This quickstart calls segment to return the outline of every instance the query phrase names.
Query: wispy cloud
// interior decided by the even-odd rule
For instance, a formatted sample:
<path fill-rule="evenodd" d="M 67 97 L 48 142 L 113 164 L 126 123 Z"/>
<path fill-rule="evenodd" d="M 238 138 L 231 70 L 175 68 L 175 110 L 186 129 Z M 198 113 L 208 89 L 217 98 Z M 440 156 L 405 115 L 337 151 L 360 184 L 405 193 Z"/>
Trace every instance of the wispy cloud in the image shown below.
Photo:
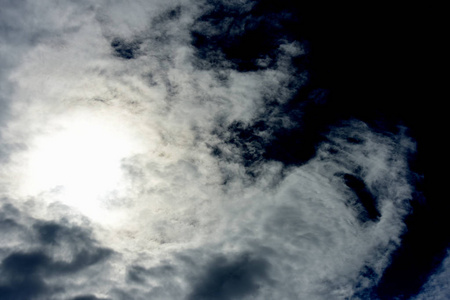
<path fill-rule="evenodd" d="M 353 119 L 329 122 L 326 118 L 316 122 L 316 115 L 326 104 L 326 89 L 315 89 L 301 102 L 292 101 L 309 81 L 307 65 L 299 63 L 308 53 L 307 45 L 290 32 L 283 31 L 283 25 L 295 21 L 287 10 L 275 10 L 267 16 L 250 1 L 199 2 L 189 1 L 102 1 L 98 2 L 12 1 L 1 9 L 0 122 L 1 192 L 0 233 L 3 242 L 0 251 L 0 293 L 4 299 L 340 299 L 363 296 L 379 281 L 405 229 L 403 218 L 408 212 L 413 189 L 409 181 L 408 155 L 415 151 L 415 143 L 400 126 L 395 133 L 377 132 L 361 121 Z M 107 175 L 101 171 L 115 163 L 120 176 L 104 191 L 94 190 Z M 59 149 L 33 177 L 30 170 L 36 161 L 46 161 L 39 154 L 45 142 L 51 149 Z M 54 181 L 32 185 L 44 172 L 53 172 Z M 72 198 L 66 195 L 71 191 L 68 181 L 80 181 Z M 228 17 L 223 19 L 220 11 L 226 9 Z M 85 170 L 79 176 L 74 177 L 75 170 Z M 228 39 L 238 40 L 239 48 Z M 63 135 L 70 139 L 60 144 Z M 58 168 L 49 166 L 57 160 Z"/>

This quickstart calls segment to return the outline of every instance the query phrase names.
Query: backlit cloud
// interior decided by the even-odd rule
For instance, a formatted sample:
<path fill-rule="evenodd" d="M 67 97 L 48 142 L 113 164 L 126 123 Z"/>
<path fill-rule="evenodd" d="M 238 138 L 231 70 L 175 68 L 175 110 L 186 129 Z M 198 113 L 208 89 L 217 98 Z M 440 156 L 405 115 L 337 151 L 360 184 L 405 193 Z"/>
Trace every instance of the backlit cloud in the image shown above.
<path fill-rule="evenodd" d="M 361 299 L 376 298 L 376 289 L 407 229 L 404 220 L 410 212 L 416 189 L 409 163 L 417 147 L 406 126 L 399 122 L 387 130 L 332 110 L 326 88 L 311 87 L 310 44 L 293 29 L 299 20 L 293 7 L 246 1 L 82 1 L 65 3 L 50 1 L 8 1 L 0 12 L 0 102 L 0 193 L 1 197 L 0 224 L 0 294 L 2 299 Z"/>

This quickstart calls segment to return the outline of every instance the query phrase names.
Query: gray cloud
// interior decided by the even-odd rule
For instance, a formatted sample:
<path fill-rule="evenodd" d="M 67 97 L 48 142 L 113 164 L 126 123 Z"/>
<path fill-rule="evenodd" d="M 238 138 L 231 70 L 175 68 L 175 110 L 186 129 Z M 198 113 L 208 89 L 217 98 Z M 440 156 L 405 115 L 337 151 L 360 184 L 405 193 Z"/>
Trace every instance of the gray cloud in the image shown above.
<path fill-rule="evenodd" d="M 258 294 L 258 290 L 260 286 L 269 284 L 271 280 L 268 276 L 268 272 L 269 266 L 265 260 L 251 257 L 245 254 L 233 261 L 228 261 L 226 257 L 219 257 L 210 262 L 206 268 L 204 275 L 198 279 L 193 286 L 193 290 L 188 299 L 229 299 L 238 298 L 243 299 L 247 296 L 254 296 Z"/>
<path fill-rule="evenodd" d="M 24 1 L 5 4 L 0 17 L 8 27 L 2 27 L 1 70 L 0 79 L 6 78 L 8 89 L 2 90 L 0 123 L 2 164 L 0 187 L 3 207 L 0 211 L 0 234 L 5 242 L 0 248 L 1 270 L 0 293 L 6 299 L 341 299 L 367 295 L 380 279 L 393 251 L 399 246 L 412 193 L 407 158 L 416 148 L 401 126 L 396 133 L 378 133 L 363 122 L 353 119 L 331 124 L 318 124 L 313 120 L 326 101 L 326 91 L 316 88 L 301 104 L 290 101 L 308 81 L 308 72 L 292 62 L 306 55 L 305 46 L 290 33 L 282 33 L 282 23 L 292 21 L 286 12 L 274 12 L 269 23 L 261 12 L 251 12 L 253 1 L 224 2 L 223 6 L 230 11 L 230 18 L 221 20 L 214 5 L 187 1 L 135 1 L 126 5 L 119 1 L 63 3 L 44 1 L 37 3 Z M 95 163 L 119 149 L 117 166 L 122 178 L 97 200 L 84 193 L 76 194 L 75 200 L 64 200 L 64 188 L 52 182 L 40 190 L 27 187 L 34 179 L 27 168 L 39 154 L 39 146 L 60 133 L 82 131 L 85 136 L 102 126 L 107 130 L 86 141 L 79 137 L 70 138 L 77 141 L 59 152 L 77 149 L 76 153 L 101 153 L 85 165 L 73 153 L 59 160 L 60 164 L 72 161 L 72 175 L 80 164 L 86 171 L 72 182 L 88 176 L 99 185 L 108 174 L 95 173 Z M 272 32 L 260 53 L 238 53 L 242 46 L 266 32 Z M 105 149 L 95 141 L 106 137 L 113 142 Z M 216 37 L 217 44 L 199 47 L 209 37 Z M 89 190 L 90 185 L 81 180 L 86 185 L 76 185 L 74 190 Z M 49 160 L 47 169 L 60 170 Z M 52 148 L 65 144 L 53 139 Z M 238 41 L 236 45 L 226 39 L 231 35 Z M 108 159 L 102 168 L 113 164 Z"/>
<path fill-rule="evenodd" d="M 83 296 L 78 296 L 71 299 L 74 300 L 98 300 L 107 299 L 105 298 L 97 298 L 96 296 L 88 295 L 81 295 Z"/>
<path fill-rule="evenodd" d="M 2 226 L 0 227 L 2 236 L 7 237 L 0 248 L 1 258 L 0 272 L 2 276 L 0 283 L 0 292 L 3 299 L 43 299 L 71 292 L 77 292 L 71 282 L 74 278 L 89 276 L 91 266 L 99 267 L 112 256 L 113 251 L 97 245 L 90 232 L 80 227 L 70 224 L 63 220 L 50 222 L 36 220 L 19 211 L 6 201 L 2 206 L 0 222 Z"/>

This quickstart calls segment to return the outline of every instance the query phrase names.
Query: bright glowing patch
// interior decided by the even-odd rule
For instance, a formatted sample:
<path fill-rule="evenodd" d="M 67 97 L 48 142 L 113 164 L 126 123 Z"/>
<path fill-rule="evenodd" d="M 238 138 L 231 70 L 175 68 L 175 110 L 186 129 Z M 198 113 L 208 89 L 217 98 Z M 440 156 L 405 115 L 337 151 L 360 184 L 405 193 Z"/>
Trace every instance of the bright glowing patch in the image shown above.
<path fill-rule="evenodd" d="M 66 116 L 52 123 L 47 131 L 35 138 L 29 159 L 26 184 L 24 188 L 27 194 L 32 195 L 52 191 L 56 196 L 58 200 L 78 210 L 82 213 L 94 219 L 101 218 L 104 223 L 107 218 L 111 219 L 111 211 L 107 208 L 105 200 L 108 196 L 119 191 L 123 186 L 123 176 L 121 166 L 122 159 L 130 156 L 139 151 L 139 146 L 126 122 L 117 116 L 105 115 L 85 111 L 70 116 Z"/>

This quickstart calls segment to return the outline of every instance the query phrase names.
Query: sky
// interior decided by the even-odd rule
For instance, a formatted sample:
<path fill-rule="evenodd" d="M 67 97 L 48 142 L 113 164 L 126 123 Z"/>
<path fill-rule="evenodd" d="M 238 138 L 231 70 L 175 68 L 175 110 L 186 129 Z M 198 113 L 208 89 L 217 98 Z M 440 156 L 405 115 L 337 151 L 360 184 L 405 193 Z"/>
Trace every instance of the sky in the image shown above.
<path fill-rule="evenodd" d="M 425 164 L 424 94 L 421 70 L 423 63 L 414 50 L 419 36 L 426 40 L 424 8 L 295 4 L 290 1 L 208 0 L 0 1 L 0 277 L 0 299 L 54 300 L 201 299 L 449 299 L 450 293 L 449 222 L 445 216 L 450 204 L 431 195 Z"/>

